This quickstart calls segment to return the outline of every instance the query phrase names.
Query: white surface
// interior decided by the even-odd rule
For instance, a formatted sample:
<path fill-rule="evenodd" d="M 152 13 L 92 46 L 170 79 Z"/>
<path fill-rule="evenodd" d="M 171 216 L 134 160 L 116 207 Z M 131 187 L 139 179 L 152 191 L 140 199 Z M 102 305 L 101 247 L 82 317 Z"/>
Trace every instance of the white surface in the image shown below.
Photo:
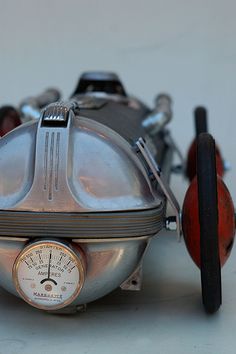
<path fill-rule="evenodd" d="M 69 354 L 111 354 L 131 353 L 140 354 L 235 354 L 236 339 L 235 334 L 236 275 L 234 264 L 236 257 L 234 251 L 232 258 L 223 270 L 223 305 L 219 312 L 212 316 L 206 315 L 201 307 L 200 278 L 198 270 L 191 261 L 183 243 L 177 243 L 173 233 L 162 233 L 158 239 L 153 240 L 145 258 L 144 267 L 144 284 L 141 292 L 131 292 L 118 290 L 98 301 L 90 304 L 87 308 L 87 312 L 71 316 L 63 316 L 49 315 L 31 307 L 20 300 L 2 291 L 0 298 L 0 354 L 56 354 L 60 353 Z"/>
<path fill-rule="evenodd" d="M 225 178 L 236 203 L 236 161 L 235 146 L 236 119 L 235 115 L 236 73 L 236 23 L 235 19 L 236 5 L 235 0 L 148 0 L 102 1 L 86 0 L 24 0 L 20 1 L 0 0 L 0 104 L 10 103 L 17 104 L 26 96 L 39 93 L 46 87 L 53 85 L 60 87 L 66 98 L 71 94 L 82 71 L 92 69 L 113 70 L 120 74 L 128 91 L 139 96 L 151 104 L 154 96 L 161 91 L 167 91 L 174 99 L 175 118 L 171 125 L 172 132 L 184 153 L 193 136 L 192 111 L 197 104 L 205 104 L 209 109 L 211 131 L 222 148 L 223 154 L 233 164 L 233 171 Z M 32 308 L 3 291 L 0 297 L 0 354 L 77 353 L 111 353 L 200 354 L 235 354 L 236 338 L 235 334 L 236 306 L 236 252 L 234 248 L 230 260 L 223 270 L 223 307 L 217 315 L 210 317 L 205 315 L 200 304 L 200 279 L 198 271 L 189 258 L 183 244 L 177 244 L 174 236 L 161 236 L 151 244 L 145 259 L 143 290 L 139 293 L 117 291 L 105 298 L 90 305 L 87 312 L 74 317 L 60 317 L 48 315 Z M 183 199 L 186 184 L 179 178 L 173 180 L 173 188 L 179 200 Z"/>

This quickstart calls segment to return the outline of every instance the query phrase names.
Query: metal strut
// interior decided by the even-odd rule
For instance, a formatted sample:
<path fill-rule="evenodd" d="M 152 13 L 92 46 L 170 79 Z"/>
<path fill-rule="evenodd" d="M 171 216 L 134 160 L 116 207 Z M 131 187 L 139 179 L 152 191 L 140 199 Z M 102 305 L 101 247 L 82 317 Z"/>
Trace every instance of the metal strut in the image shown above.
<path fill-rule="evenodd" d="M 137 146 L 142 155 L 145 160 L 158 183 L 170 204 L 175 214 L 177 231 L 178 239 L 180 241 L 182 233 L 181 214 L 181 210 L 179 204 L 174 195 L 172 191 L 166 181 L 162 178 L 160 169 L 156 162 L 155 161 L 144 140 L 141 136 L 136 143 Z"/>

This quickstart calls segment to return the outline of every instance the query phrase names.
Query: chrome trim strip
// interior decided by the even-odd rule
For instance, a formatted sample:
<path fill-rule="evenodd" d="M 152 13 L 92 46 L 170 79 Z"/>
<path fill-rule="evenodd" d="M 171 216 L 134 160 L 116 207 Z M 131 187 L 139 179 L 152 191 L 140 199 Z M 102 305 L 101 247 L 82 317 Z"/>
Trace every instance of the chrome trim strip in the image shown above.
<path fill-rule="evenodd" d="M 120 242 L 139 241 L 147 240 L 151 237 L 149 236 L 140 236 L 138 237 L 117 237 L 109 238 L 84 238 L 72 239 L 71 242 L 74 243 L 80 244 L 83 243 L 93 243 Z M 8 237 L 0 236 L 0 241 L 19 242 L 25 243 L 29 241 L 30 239 L 31 238 L 12 237 Z"/>
<path fill-rule="evenodd" d="M 179 204 L 174 195 L 170 187 L 162 177 L 161 172 L 158 166 L 143 139 L 144 138 L 139 138 L 136 144 L 138 148 L 145 160 L 158 183 L 170 204 L 174 212 L 176 219 L 177 228 L 178 240 L 180 241 L 182 233 L 181 212 L 181 210 Z"/>
<path fill-rule="evenodd" d="M 164 204 L 161 204 L 158 208 L 154 209 L 140 211 L 126 212 L 88 213 L 50 213 L 15 211 L 0 211 L 0 236 L 19 237 L 25 237 L 29 238 L 36 237 L 44 237 L 49 236 L 53 237 L 74 238 L 116 238 L 118 237 L 123 238 L 146 236 L 152 236 L 159 232 L 164 225 Z"/>

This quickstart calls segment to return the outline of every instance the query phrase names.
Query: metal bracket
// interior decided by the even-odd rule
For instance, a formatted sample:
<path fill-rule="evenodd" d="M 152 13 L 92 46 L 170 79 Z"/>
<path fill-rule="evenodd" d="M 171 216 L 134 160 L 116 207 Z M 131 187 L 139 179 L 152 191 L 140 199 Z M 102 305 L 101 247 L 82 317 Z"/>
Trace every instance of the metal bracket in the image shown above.
<path fill-rule="evenodd" d="M 178 240 L 180 241 L 182 233 L 181 214 L 181 210 L 179 204 L 174 195 L 172 191 L 166 181 L 162 178 L 160 169 L 149 150 L 143 138 L 140 137 L 136 143 L 137 146 L 142 155 L 149 167 L 154 176 L 162 190 L 171 206 L 174 212 L 176 218 L 177 230 Z"/>
<path fill-rule="evenodd" d="M 136 270 L 120 285 L 121 290 L 137 291 L 141 290 L 142 280 L 142 265 L 140 264 Z"/>

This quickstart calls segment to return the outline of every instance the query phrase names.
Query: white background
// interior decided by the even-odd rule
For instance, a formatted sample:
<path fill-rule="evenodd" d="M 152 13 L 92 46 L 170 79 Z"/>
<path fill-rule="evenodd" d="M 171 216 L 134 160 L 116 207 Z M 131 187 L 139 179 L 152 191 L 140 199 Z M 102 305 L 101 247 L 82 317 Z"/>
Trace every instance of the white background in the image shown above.
<path fill-rule="evenodd" d="M 128 0 L 124 1 L 102 0 L 66 0 L 23 0 L 19 1 L 0 0 L 0 105 L 8 103 L 16 105 L 25 97 L 39 93 L 48 86 L 57 86 L 67 98 L 72 92 L 82 70 L 115 70 L 121 77 L 127 90 L 143 99 L 151 105 L 156 94 L 165 91 L 172 95 L 174 102 L 174 119 L 171 125 L 172 132 L 181 149 L 185 154 L 193 136 L 192 110 L 197 104 L 205 105 L 209 110 L 210 130 L 221 147 L 224 157 L 232 163 L 232 170 L 225 178 L 236 204 L 236 111 L 235 107 L 236 85 L 236 0 Z M 234 333 L 236 300 L 235 275 L 235 248 L 230 262 L 225 269 L 225 305 L 220 314 L 210 319 L 205 317 L 198 306 L 199 300 L 199 281 L 198 272 L 190 262 L 183 245 L 175 245 L 175 240 L 164 243 L 160 240 L 150 252 L 150 259 L 146 266 L 146 289 L 133 299 L 133 295 L 111 295 L 109 299 L 92 306 L 90 311 L 80 319 L 67 320 L 60 318 L 58 326 L 55 318 L 48 318 L 11 297 L 3 295 L 0 309 L 5 318 L 1 324 L 0 353 L 38 353 L 35 343 L 39 341 L 45 353 L 59 352 L 62 347 L 65 354 L 77 352 L 74 348 L 80 348 L 79 353 L 123 353 L 132 352 L 132 346 L 135 353 L 235 353 Z M 180 201 L 188 184 L 180 178 L 173 179 L 171 183 Z M 158 272 L 151 267 L 156 259 L 160 259 L 156 265 Z M 159 281 L 161 291 L 156 285 Z M 51 331 L 54 327 L 58 334 Z"/>
<path fill-rule="evenodd" d="M 61 89 L 65 98 L 71 94 L 82 70 L 112 70 L 119 73 L 127 90 L 152 104 L 154 95 L 164 90 L 173 96 L 175 118 L 171 125 L 174 137 L 185 154 L 193 135 L 192 110 L 196 105 L 201 104 L 209 108 L 210 130 L 215 137 L 222 150 L 224 157 L 230 161 L 233 167 L 232 172 L 227 176 L 226 181 L 236 203 L 236 143 L 234 138 L 236 125 L 235 97 L 236 93 L 236 47 L 235 43 L 236 29 L 236 4 L 234 0 L 122 0 L 118 1 L 108 0 L 23 0 L 19 1 L 0 0 L 0 104 L 10 103 L 18 104 L 22 98 L 39 93 L 46 87 L 53 85 Z M 183 184 L 183 191 L 187 187 Z"/>

